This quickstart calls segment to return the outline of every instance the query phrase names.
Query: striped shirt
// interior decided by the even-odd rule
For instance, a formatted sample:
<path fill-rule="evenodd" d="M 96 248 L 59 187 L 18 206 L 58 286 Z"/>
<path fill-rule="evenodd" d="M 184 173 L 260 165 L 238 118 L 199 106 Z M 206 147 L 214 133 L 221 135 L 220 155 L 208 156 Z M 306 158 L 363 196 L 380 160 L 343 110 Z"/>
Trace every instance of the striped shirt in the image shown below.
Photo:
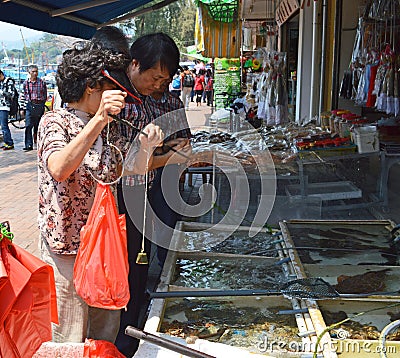
<path fill-rule="evenodd" d="M 165 137 L 165 141 L 178 138 L 190 138 L 191 134 L 188 122 L 187 121 L 186 114 L 183 103 L 180 98 L 167 91 L 166 91 L 161 98 L 162 99 L 157 100 L 150 96 L 149 99 L 151 109 L 154 120 L 154 124 L 158 125 L 163 130 Z"/>
<path fill-rule="evenodd" d="M 167 140 L 177 138 L 190 138 L 191 135 L 184 108 L 182 101 L 177 97 L 166 91 L 159 101 L 150 96 L 137 95 L 142 100 L 142 104 L 127 104 L 120 115 L 129 121 L 135 126 L 142 129 L 151 122 L 159 126 L 163 131 Z M 127 126 L 122 124 L 121 127 L 121 135 L 129 139 L 133 146 L 128 154 L 128 158 L 139 150 L 139 144 L 136 139 L 138 133 Z M 145 175 L 133 175 L 125 177 L 125 184 L 129 186 L 140 185 L 145 185 Z M 148 174 L 148 179 L 150 185 L 154 179 L 155 170 L 151 170 Z"/>
<path fill-rule="evenodd" d="M 145 128 L 153 119 L 149 100 L 148 96 L 144 96 L 136 93 L 134 94 L 142 100 L 142 104 L 128 103 L 122 111 L 121 110 L 120 116 L 133 124 L 133 125 L 141 130 Z M 129 139 L 132 144 L 127 157 L 134 156 L 139 151 L 140 144 L 137 136 L 138 132 L 123 124 L 120 124 L 120 128 L 122 136 Z M 146 180 L 146 175 L 131 175 L 124 178 L 125 184 L 129 186 L 144 185 Z M 155 172 L 154 170 L 148 172 L 148 179 L 149 185 L 154 180 Z M 131 163 L 125 163 L 129 165 Z"/>
<path fill-rule="evenodd" d="M 25 97 L 28 102 L 45 102 L 47 98 L 47 87 L 45 82 L 39 78 L 37 78 L 37 80 L 33 82 L 29 79 L 25 80 L 23 84 L 24 94 Z"/>

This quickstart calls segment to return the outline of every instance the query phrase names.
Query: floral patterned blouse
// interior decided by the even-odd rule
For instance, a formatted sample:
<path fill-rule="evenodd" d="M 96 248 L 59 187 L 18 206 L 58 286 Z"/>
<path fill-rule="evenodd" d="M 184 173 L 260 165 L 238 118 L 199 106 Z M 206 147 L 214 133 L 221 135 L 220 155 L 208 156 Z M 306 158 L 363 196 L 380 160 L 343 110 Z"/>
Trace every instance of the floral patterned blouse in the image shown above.
<path fill-rule="evenodd" d="M 96 182 L 93 176 L 105 182 L 112 182 L 118 178 L 117 168 L 121 163 L 121 155 L 114 148 L 107 145 L 107 126 L 101 133 L 84 158 L 80 166 L 63 182 L 58 182 L 52 178 L 48 170 L 47 162 L 50 155 L 66 146 L 73 138 L 77 136 L 90 119 L 87 113 L 72 109 L 62 109 L 48 112 L 43 116 L 40 122 L 38 136 L 38 173 L 39 195 L 39 215 L 38 219 L 41 238 L 46 240 L 51 250 L 59 254 L 76 254 L 80 244 L 80 230 L 86 222 L 93 203 L 96 189 Z M 126 151 L 122 146 L 126 144 L 125 139 L 119 135 L 117 144 L 111 140 L 111 143 L 122 149 L 122 154 Z M 108 137 L 115 139 L 116 124 L 111 122 Z"/>

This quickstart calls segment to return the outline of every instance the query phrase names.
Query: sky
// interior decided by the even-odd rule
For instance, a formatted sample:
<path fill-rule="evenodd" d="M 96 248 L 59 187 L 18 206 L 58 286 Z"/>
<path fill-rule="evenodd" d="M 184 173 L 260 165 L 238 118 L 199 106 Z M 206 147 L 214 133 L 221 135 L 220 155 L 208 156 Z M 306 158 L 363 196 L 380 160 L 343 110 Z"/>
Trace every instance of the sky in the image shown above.
<path fill-rule="evenodd" d="M 40 31 L 39 31 L 20 26 L 15 25 L 3 22 L 0 21 L 0 42 L 4 42 L 7 48 L 11 49 L 12 48 L 18 48 L 23 46 L 22 41 L 20 29 L 22 30 L 22 33 L 26 41 L 29 42 L 29 39 L 39 37 L 45 33 Z"/>

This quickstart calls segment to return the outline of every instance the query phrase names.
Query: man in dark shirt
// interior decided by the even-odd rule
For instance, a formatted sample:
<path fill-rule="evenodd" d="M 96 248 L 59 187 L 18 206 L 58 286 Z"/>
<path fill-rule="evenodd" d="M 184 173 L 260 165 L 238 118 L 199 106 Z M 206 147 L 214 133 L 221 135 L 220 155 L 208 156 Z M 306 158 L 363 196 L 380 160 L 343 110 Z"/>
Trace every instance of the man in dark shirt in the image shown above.
<path fill-rule="evenodd" d="M 118 349 L 128 357 L 132 356 L 137 349 L 139 341 L 125 334 L 126 327 L 130 325 L 137 327 L 141 325 L 139 321 L 139 314 L 145 303 L 145 290 L 147 281 L 148 267 L 147 260 L 140 259 L 146 255 L 149 259 L 150 250 L 151 218 L 147 213 L 147 195 L 156 174 L 155 169 L 163 165 L 157 157 L 153 155 L 153 148 L 149 148 L 149 166 L 147 175 L 130 175 L 123 178 L 118 186 L 118 204 L 120 212 L 126 214 L 128 245 L 129 275 L 129 281 L 131 297 L 126 309 L 121 312 L 120 330 L 115 343 Z M 143 36 L 135 41 L 130 48 L 130 53 L 132 61 L 127 71 L 132 87 L 132 94 L 139 100 L 134 103 L 128 103 L 121 114 L 124 118 L 135 126 L 141 129 L 155 120 L 158 115 L 155 110 L 154 103 L 149 95 L 157 91 L 170 81 L 178 69 L 180 53 L 175 43 L 168 35 L 161 33 L 156 33 Z M 129 139 L 129 127 L 121 128 L 121 135 Z M 131 159 L 129 151 L 124 163 L 128 172 Z M 184 148 L 184 143 L 175 145 L 176 151 Z M 135 154 L 135 144 L 129 150 Z M 164 128 L 157 121 L 153 122 L 160 126 L 164 133 Z M 166 158 L 172 154 L 168 153 L 160 157 Z M 134 136 L 133 144 L 137 141 Z M 125 129 L 128 133 L 124 133 Z"/>
<path fill-rule="evenodd" d="M 181 175 L 181 171 L 180 163 L 190 156 L 191 150 L 190 143 L 191 133 L 182 101 L 168 90 L 170 79 L 148 97 L 153 111 L 153 117 L 156 118 L 155 123 L 164 129 L 165 138 L 164 142 L 167 143 L 168 147 L 157 148 L 153 158 L 153 167 L 158 167 L 149 194 L 150 203 L 154 214 L 153 222 L 154 228 L 152 238 L 152 242 L 157 245 L 157 256 L 159 265 L 162 267 L 166 258 L 171 237 L 177 221 L 181 219 L 179 202 L 181 198 L 177 190 L 177 184 Z M 184 155 L 175 154 L 169 147 L 169 146 L 183 145 L 182 152 Z M 168 156 L 168 153 L 175 157 Z M 181 162 L 176 163 L 177 160 Z"/>
<path fill-rule="evenodd" d="M 31 65 L 28 70 L 30 76 L 23 82 L 24 95 L 27 102 L 26 107 L 26 114 L 25 121 L 26 125 L 25 134 L 25 146 L 22 150 L 29 151 L 33 150 L 33 146 L 36 142 L 38 127 L 40 119 L 44 112 L 45 102 L 47 98 L 47 87 L 45 82 L 38 77 L 38 67 L 35 65 Z M 33 131 L 33 137 L 32 134 L 32 129 Z"/>

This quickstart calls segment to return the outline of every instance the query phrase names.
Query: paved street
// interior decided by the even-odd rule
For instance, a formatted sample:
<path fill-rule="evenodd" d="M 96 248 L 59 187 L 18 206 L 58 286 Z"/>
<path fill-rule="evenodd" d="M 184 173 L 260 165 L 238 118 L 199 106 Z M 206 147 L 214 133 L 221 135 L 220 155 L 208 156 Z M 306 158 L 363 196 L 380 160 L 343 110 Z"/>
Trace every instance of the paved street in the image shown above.
<path fill-rule="evenodd" d="M 21 149 L 24 147 L 24 130 L 14 128 L 10 126 L 15 147 L 15 150 L 5 151 L 0 150 L 0 221 L 9 221 L 14 237 L 15 242 L 22 247 L 37 255 L 38 251 L 37 244 L 38 239 L 37 216 L 38 205 L 37 192 L 37 151 L 25 152 Z"/>
<path fill-rule="evenodd" d="M 9 221 L 11 229 L 15 236 L 15 243 L 32 253 L 38 255 L 38 249 L 37 245 L 39 232 L 37 226 L 38 199 L 37 198 L 37 151 L 25 152 L 21 149 L 24 147 L 24 130 L 16 129 L 10 125 L 15 146 L 15 150 L 7 151 L 0 150 L 0 222 Z M 195 103 L 191 103 L 190 109 L 187 112 L 188 119 L 191 126 L 199 126 L 205 124 L 207 118 L 211 113 L 211 108 L 204 105 L 200 107 L 195 107 Z"/>

